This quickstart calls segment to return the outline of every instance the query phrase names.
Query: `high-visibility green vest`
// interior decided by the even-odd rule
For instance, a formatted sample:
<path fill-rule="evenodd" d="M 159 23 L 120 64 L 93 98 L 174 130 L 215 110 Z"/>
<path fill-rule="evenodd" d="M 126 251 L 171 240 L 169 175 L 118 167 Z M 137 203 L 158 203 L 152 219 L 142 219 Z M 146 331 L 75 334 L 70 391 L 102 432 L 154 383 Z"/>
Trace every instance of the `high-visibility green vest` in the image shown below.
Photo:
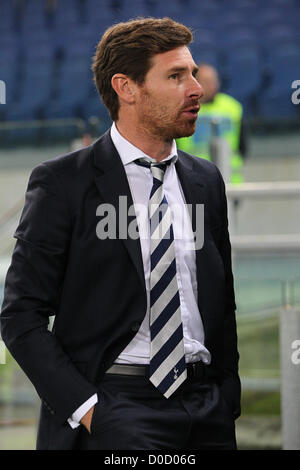
<path fill-rule="evenodd" d="M 209 141 L 212 134 L 210 119 L 215 117 L 220 118 L 219 132 L 219 136 L 225 138 L 228 142 L 232 151 L 230 160 L 231 170 L 231 183 L 238 183 L 243 182 L 243 177 L 242 173 L 243 161 L 239 152 L 241 123 L 243 110 L 242 106 L 235 98 L 223 93 L 218 93 L 212 102 L 201 104 L 201 108 L 199 112 L 199 121 L 195 132 L 192 136 L 183 138 L 177 140 L 178 149 L 182 150 L 202 158 L 210 159 L 209 154 Z M 210 118 L 205 122 L 205 118 Z"/>

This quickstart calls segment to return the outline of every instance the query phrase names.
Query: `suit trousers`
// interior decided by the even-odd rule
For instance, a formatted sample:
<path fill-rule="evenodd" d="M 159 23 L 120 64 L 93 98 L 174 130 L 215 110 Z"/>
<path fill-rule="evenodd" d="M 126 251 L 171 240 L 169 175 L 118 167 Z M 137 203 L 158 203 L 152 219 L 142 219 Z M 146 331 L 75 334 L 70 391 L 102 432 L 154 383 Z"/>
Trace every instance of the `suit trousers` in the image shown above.
<path fill-rule="evenodd" d="M 98 402 L 95 406 L 91 426 L 91 434 L 83 427 L 78 442 L 78 449 L 83 450 L 181 450 L 185 449 L 194 450 L 236 450 L 235 425 L 232 411 L 221 394 L 219 385 L 215 382 L 202 382 L 196 378 L 188 378 L 170 398 L 166 399 L 149 381 L 147 377 L 106 374 L 98 389 Z"/>

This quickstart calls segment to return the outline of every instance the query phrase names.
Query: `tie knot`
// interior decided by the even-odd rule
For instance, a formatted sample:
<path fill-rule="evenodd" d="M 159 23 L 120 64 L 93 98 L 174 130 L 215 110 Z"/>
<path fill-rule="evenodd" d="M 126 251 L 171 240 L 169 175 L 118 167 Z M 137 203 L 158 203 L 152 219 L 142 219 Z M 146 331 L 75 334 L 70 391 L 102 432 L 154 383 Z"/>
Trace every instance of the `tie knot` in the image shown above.
<path fill-rule="evenodd" d="M 167 169 L 167 165 L 165 164 L 151 164 L 151 170 L 153 177 L 160 181 L 162 183 L 164 178 L 166 167 Z"/>
<path fill-rule="evenodd" d="M 165 172 L 167 167 L 171 162 L 171 160 L 169 160 L 163 163 L 153 163 L 145 159 L 140 158 L 134 161 L 137 165 L 146 167 L 151 169 L 152 175 L 157 179 L 162 182 L 164 177 Z"/>

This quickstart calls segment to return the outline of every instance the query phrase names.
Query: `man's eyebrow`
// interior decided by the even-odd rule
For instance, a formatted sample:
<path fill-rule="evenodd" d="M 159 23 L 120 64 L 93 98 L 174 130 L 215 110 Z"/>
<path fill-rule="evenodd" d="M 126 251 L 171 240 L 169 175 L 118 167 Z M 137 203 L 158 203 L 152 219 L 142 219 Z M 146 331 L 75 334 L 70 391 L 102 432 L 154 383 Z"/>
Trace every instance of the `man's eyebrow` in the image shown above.
<path fill-rule="evenodd" d="M 170 73 L 183 72 L 188 70 L 188 67 L 181 67 L 177 66 L 179 67 L 174 67 L 169 70 L 168 73 Z M 196 76 L 199 70 L 200 69 L 196 66 L 194 67 L 192 72 L 193 76 Z"/>

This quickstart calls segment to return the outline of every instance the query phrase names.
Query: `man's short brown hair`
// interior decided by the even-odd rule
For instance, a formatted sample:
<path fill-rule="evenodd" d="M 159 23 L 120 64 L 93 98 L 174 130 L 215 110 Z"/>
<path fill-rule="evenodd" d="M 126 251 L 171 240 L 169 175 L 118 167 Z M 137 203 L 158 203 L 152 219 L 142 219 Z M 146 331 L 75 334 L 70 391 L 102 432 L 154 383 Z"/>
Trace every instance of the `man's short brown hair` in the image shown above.
<path fill-rule="evenodd" d="M 169 18 L 139 18 L 114 25 L 107 29 L 97 47 L 96 53 L 93 59 L 92 69 L 94 73 L 94 80 L 99 93 L 105 105 L 108 109 L 112 120 L 117 120 L 119 107 L 118 97 L 111 85 L 111 79 L 114 74 L 118 73 L 122 73 L 128 76 L 140 85 L 144 82 L 145 77 L 151 66 L 151 58 L 156 54 L 166 52 L 181 46 L 186 46 L 194 39 L 191 30 L 182 24 L 175 21 Z"/>

